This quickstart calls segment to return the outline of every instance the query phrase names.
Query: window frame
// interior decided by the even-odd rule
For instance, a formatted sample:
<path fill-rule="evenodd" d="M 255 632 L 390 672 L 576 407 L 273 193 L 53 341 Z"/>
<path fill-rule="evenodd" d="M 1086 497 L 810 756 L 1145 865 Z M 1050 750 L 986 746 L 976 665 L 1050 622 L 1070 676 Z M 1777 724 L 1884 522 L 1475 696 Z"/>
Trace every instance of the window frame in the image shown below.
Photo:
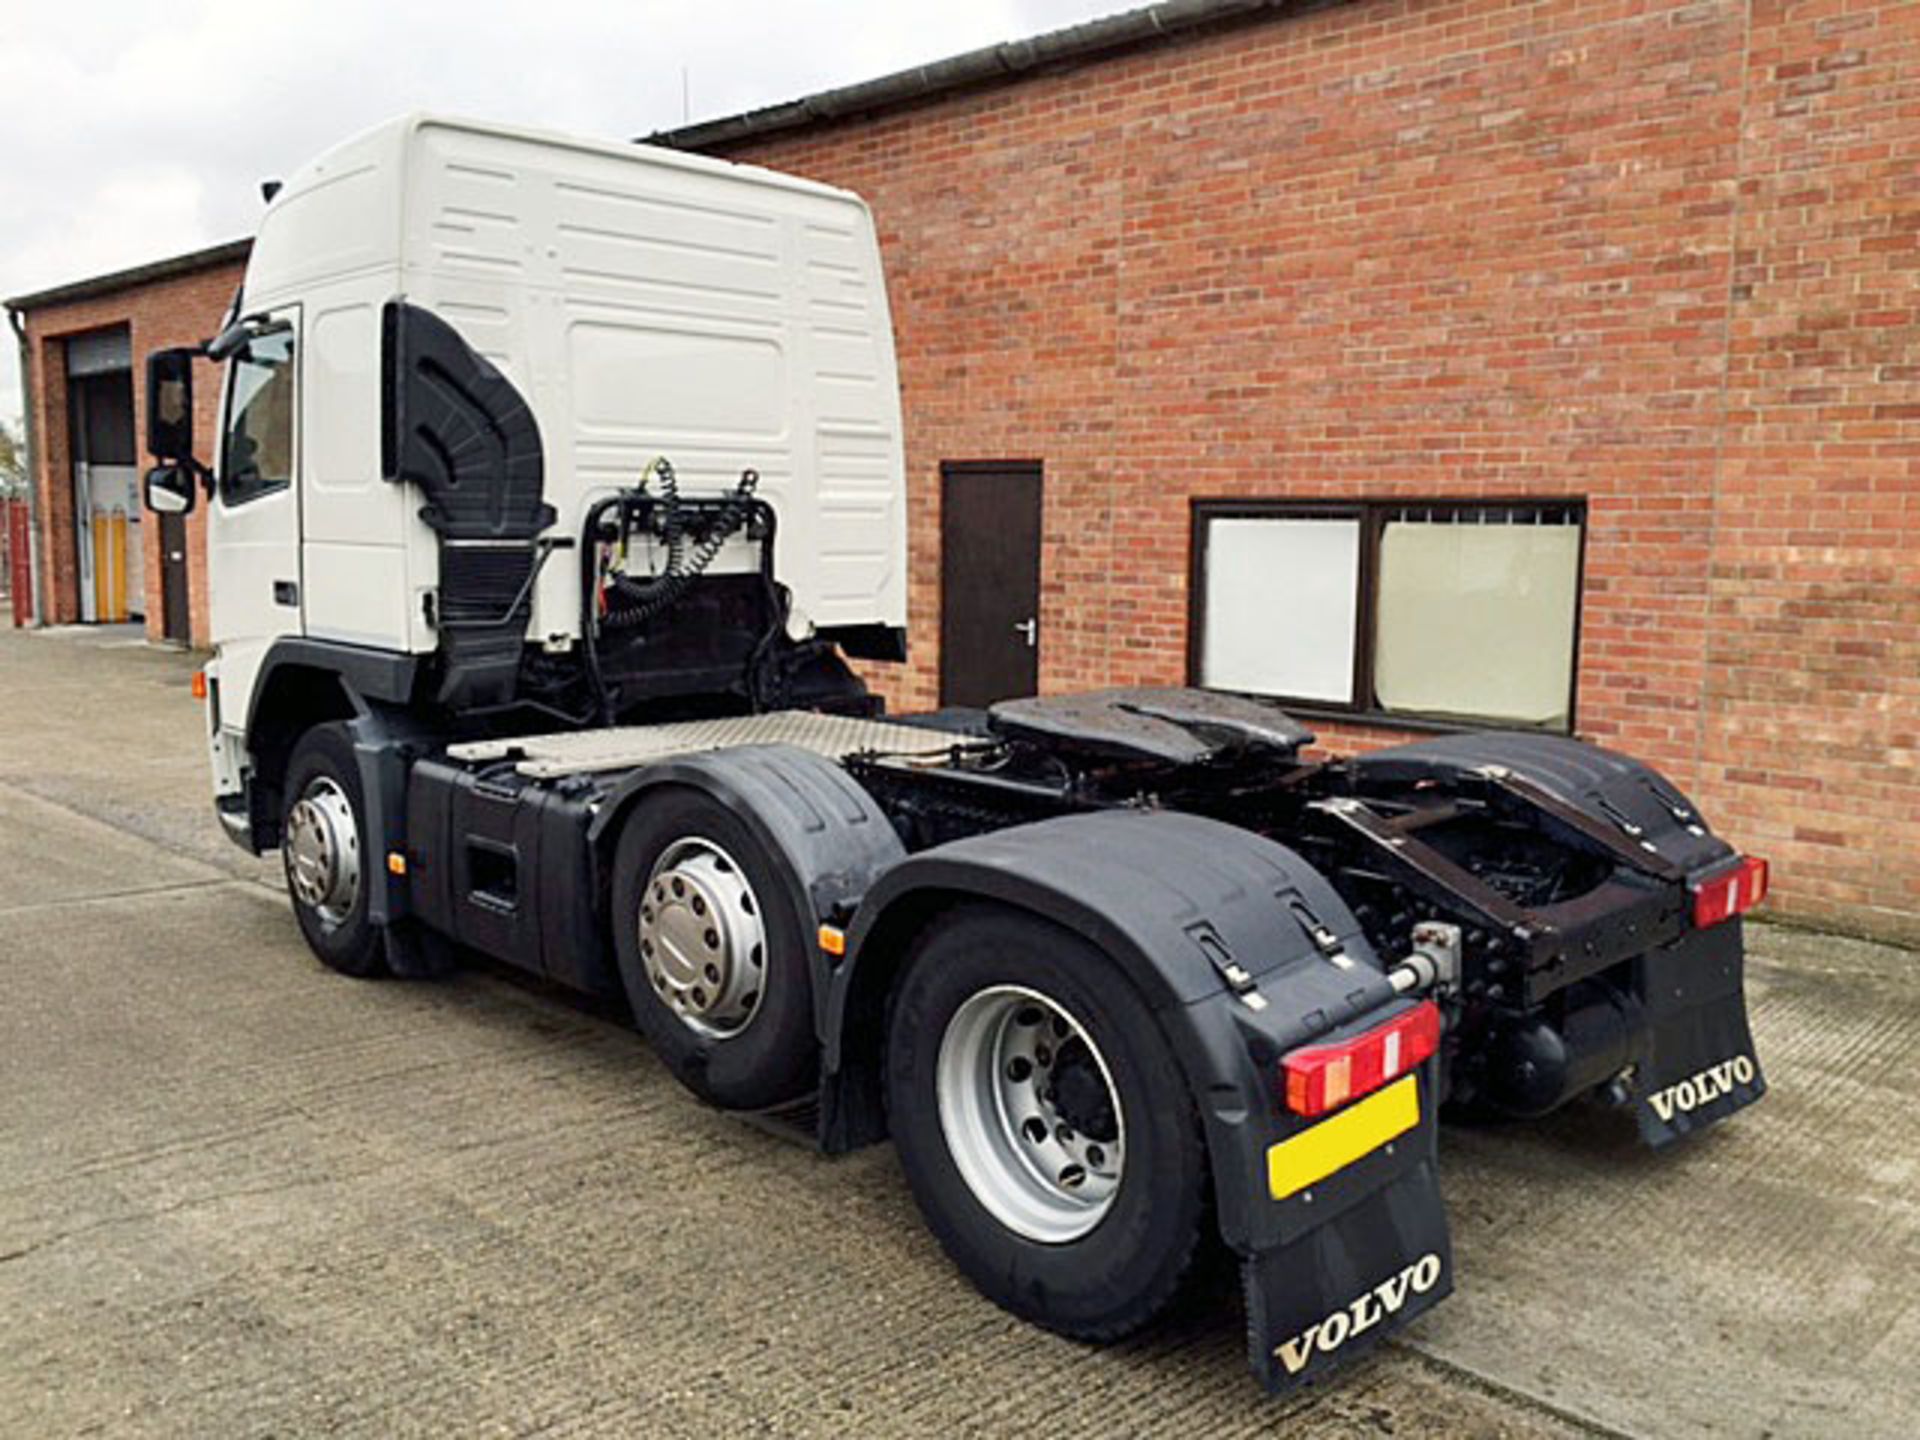
<path fill-rule="evenodd" d="M 237 397 L 236 376 L 247 360 L 237 355 L 226 364 L 222 387 L 215 495 L 225 510 L 239 510 L 268 497 L 291 490 L 299 469 L 301 414 L 303 384 L 301 371 L 304 348 L 295 311 L 274 313 L 271 325 L 249 344 L 285 336 L 289 346 L 288 372 L 293 389 L 289 410 L 288 452 L 291 471 L 287 479 L 259 485 L 236 497 L 230 484 L 229 467 L 233 412 Z"/>
<path fill-rule="evenodd" d="M 1418 731 L 1451 732 L 1486 729 L 1569 735 L 1577 733 L 1580 660 L 1585 604 L 1585 568 L 1590 510 L 1586 495 L 1515 495 L 1482 497 L 1379 497 L 1366 499 L 1226 497 L 1193 497 L 1190 502 L 1187 653 L 1186 672 L 1188 685 L 1200 688 L 1206 628 L 1207 566 L 1210 523 L 1217 519 L 1306 519 L 1357 520 L 1360 525 L 1353 668 L 1347 703 L 1249 691 L 1230 692 L 1278 702 L 1297 715 Z M 1375 680 L 1381 541 L 1388 521 L 1404 510 L 1423 510 L 1451 515 L 1516 508 L 1552 508 L 1568 511 L 1579 531 L 1574 578 L 1574 607 L 1565 726 L 1533 724 L 1504 717 L 1462 715 L 1388 709 L 1378 702 Z"/>

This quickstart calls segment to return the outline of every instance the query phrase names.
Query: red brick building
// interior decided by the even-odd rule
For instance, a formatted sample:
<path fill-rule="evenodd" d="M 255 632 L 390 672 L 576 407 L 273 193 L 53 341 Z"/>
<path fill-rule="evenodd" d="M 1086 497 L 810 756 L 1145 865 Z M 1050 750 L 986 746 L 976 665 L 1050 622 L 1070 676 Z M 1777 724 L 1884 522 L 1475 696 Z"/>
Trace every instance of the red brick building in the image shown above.
<path fill-rule="evenodd" d="M 147 459 L 139 451 L 146 397 L 139 373 L 150 350 L 199 343 L 216 330 L 241 281 L 250 242 L 239 241 L 8 300 L 21 334 L 24 404 L 36 518 L 35 611 L 44 624 L 141 619 L 150 637 L 201 645 L 208 641 L 203 508 L 186 518 L 145 516 L 126 499 Z M 217 433 L 218 384 L 210 366 L 206 382 L 196 386 L 197 432 L 204 437 Z"/>
<path fill-rule="evenodd" d="M 911 472 L 914 660 L 896 695 L 918 705 L 939 699 L 943 461 L 1039 456 L 1045 467 L 1040 682 L 1047 689 L 1186 679 L 1206 642 L 1192 623 L 1204 501 L 1240 497 L 1325 501 L 1583 500 L 1575 732 L 1649 757 L 1692 791 L 1719 826 L 1776 863 L 1779 908 L 1802 916 L 1920 936 L 1920 6 L 1890 0 L 1373 0 L 1306 11 L 1262 7 L 1149 38 L 1140 26 L 1060 55 L 1017 45 L 978 58 L 972 83 L 944 91 L 954 67 L 683 131 L 670 140 L 858 189 L 882 226 L 900 355 Z M 1352 717 L 1314 719 L 1338 748 L 1389 739 L 1375 695 L 1356 694 Z M 1276 628 L 1322 619 L 1276 612 Z"/>
<path fill-rule="evenodd" d="M 1230 1 L 1162 6 L 656 138 L 858 189 L 879 218 L 898 342 L 911 476 L 912 662 L 875 675 L 901 706 L 964 698 L 996 623 L 991 595 L 1037 588 L 1031 672 L 1043 690 L 1196 679 L 1283 696 L 1341 750 L 1472 718 L 1568 730 L 1659 763 L 1742 845 L 1773 858 L 1781 912 L 1912 939 L 1920 933 L 1920 6 L 1895 0 L 1389 0 L 1291 6 Z"/>

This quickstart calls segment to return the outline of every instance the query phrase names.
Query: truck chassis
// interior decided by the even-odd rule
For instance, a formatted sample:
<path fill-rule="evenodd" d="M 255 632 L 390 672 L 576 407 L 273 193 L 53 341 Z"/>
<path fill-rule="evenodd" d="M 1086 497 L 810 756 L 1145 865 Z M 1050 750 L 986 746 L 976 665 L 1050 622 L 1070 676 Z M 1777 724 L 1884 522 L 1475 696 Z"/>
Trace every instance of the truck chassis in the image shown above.
<path fill-rule="evenodd" d="M 976 1285 L 1016 1313 L 1083 1339 L 1112 1339 L 1150 1321 L 1221 1250 L 1243 1269 L 1253 1371 L 1272 1389 L 1311 1378 L 1422 1312 L 1451 1290 L 1453 1266 L 1436 1178 L 1437 1117 L 1449 1110 L 1527 1118 L 1584 1098 L 1631 1109 L 1646 1142 L 1663 1146 L 1754 1101 L 1765 1090 L 1744 1016 L 1739 919 L 1702 920 L 1750 904 L 1762 883 L 1664 780 L 1637 763 L 1571 740 L 1517 735 L 1448 737 L 1331 763 L 1301 760 L 1308 733 L 1268 705 L 1204 692 L 1144 689 L 1005 703 L 984 714 L 900 719 L 788 711 L 440 743 L 405 712 L 378 705 L 296 747 L 334 756 L 287 797 L 286 855 L 296 911 L 321 957 L 356 973 L 442 974 L 467 948 L 588 994 L 624 998 L 678 1078 L 710 1103 L 782 1117 L 834 1154 L 893 1136 L 929 1225 Z M 1293 1071 L 1324 1050 L 1347 1077 L 1317 1096 Z M 1136 1241 L 1115 1247 L 1106 1220 L 1123 1198 L 1138 1202 Z M 1166 1172 L 1187 1182 L 1162 1196 L 1124 1179 Z M 1408 1058 L 1384 1065 L 1367 1048 L 1384 1031 Z M 340 858 L 350 842 L 366 857 L 351 879 Z"/>
<path fill-rule="evenodd" d="M 1765 1091 L 1744 1013 L 1740 914 L 1764 894 L 1766 870 L 1713 836 L 1685 796 L 1642 764 L 1570 739 L 1535 734 L 1457 735 L 1327 763 L 1302 758 L 1313 735 L 1271 704 L 1213 692 L 1145 688 L 1003 702 L 986 711 L 888 719 L 826 638 L 794 641 L 774 565 L 776 518 L 747 472 L 729 495 L 680 497 L 669 466 L 591 506 L 579 537 L 542 540 L 537 432 L 509 386 L 435 317 L 395 301 L 388 330 L 390 477 L 419 484 L 443 530 L 438 652 L 404 657 L 294 637 L 273 644 L 249 699 L 247 780 L 220 813 L 249 849 L 281 848 L 300 929 L 321 959 L 348 974 L 435 975 L 474 951 L 590 995 L 622 998 L 676 1077 L 709 1103 L 797 1122 L 829 1154 L 892 1138 L 929 1227 L 976 1286 L 1010 1311 L 1082 1340 L 1113 1340 L 1149 1323 L 1224 1254 L 1241 1269 L 1253 1372 L 1272 1390 L 1315 1378 L 1445 1298 L 1454 1274 L 1436 1167 L 1440 1110 L 1528 1118 L 1590 1096 L 1631 1110 L 1647 1143 L 1663 1146 L 1752 1102 Z M 524 642 L 525 599 L 542 566 L 563 545 L 581 556 L 581 644 L 562 656 Z M 449 454 L 487 425 L 509 440 L 467 473 L 410 472 L 406 453 Z M 522 537 L 471 536 L 487 494 L 514 496 Z M 757 557 L 743 571 L 705 573 L 728 541 Z M 478 416 L 431 407 L 450 373 Z M 633 579 L 626 558 L 642 546 L 667 556 L 662 572 Z"/>

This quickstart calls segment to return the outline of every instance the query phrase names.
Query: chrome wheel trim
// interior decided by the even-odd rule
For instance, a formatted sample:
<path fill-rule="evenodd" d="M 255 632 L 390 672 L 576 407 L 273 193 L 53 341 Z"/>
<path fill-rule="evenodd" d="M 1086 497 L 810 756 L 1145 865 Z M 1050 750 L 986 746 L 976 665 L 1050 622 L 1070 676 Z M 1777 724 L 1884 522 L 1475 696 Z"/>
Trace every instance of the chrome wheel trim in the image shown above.
<path fill-rule="evenodd" d="M 635 921 L 640 959 L 650 987 L 686 1027 L 703 1038 L 728 1039 L 743 1031 L 758 1013 L 764 998 L 767 974 L 767 946 L 763 907 L 744 871 L 722 846 L 704 836 L 686 835 L 670 844 L 655 862 L 642 889 Z"/>
<path fill-rule="evenodd" d="M 359 836 L 351 802 L 339 784 L 327 775 L 312 778 L 289 814 L 281 848 L 290 888 L 296 900 L 314 912 L 328 929 L 342 925 L 351 916 L 361 888 L 361 860 Z"/>
<path fill-rule="evenodd" d="M 981 990 L 962 1004 L 946 1025 L 936 1062 L 937 1107 L 947 1149 L 974 1198 L 1002 1225 L 1027 1239 L 1050 1244 L 1071 1243 L 1095 1229 L 1111 1208 L 1124 1176 L 1125 1120 L 1107 1062 L 1083 1025 L 1060 1003 L 1026 987 L 1004 985 Z M 1057 1092 L 1072 1066 L 1082 1113 L 1091 1097 L 1095 1116 L 1090 1124 Z"/>

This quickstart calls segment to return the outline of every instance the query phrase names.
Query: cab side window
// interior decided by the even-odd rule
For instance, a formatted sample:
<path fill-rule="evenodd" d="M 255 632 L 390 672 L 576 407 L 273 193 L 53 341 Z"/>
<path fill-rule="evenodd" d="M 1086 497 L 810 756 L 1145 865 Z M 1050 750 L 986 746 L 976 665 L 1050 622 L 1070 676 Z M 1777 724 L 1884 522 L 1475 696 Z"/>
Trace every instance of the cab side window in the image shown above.
<path fill-rule="evenodd" d="M 233 362 L 221 465 L 220 495 L 224 505 L 237 506 L 291 485 L 293 471 L 295 396 L 294 336 L 289 328 L 259 336 Z"/>

